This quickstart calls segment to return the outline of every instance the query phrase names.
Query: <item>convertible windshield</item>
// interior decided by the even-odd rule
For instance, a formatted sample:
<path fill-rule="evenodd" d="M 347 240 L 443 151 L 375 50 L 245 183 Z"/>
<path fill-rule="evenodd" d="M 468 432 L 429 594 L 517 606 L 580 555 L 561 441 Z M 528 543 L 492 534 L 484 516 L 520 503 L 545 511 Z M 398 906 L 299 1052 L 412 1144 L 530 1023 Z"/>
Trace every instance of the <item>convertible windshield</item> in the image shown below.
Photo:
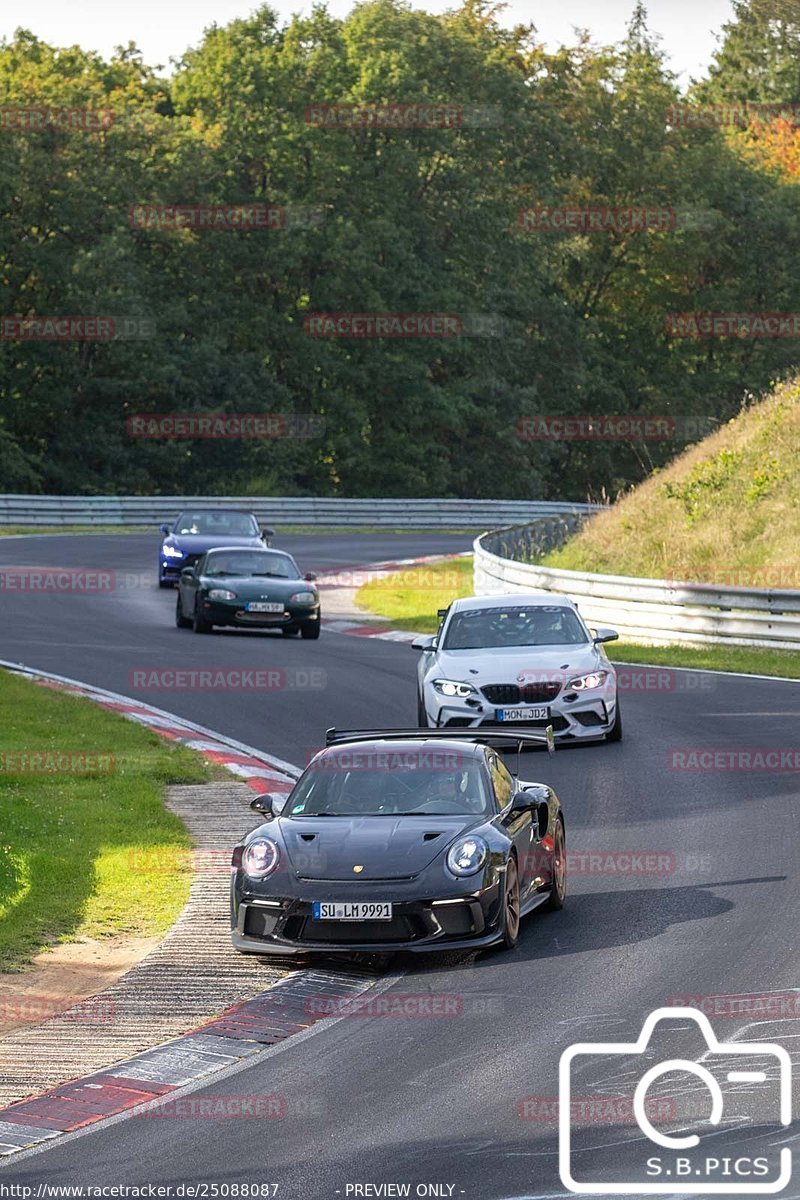
<path fill-rule="evenodd" d="M 255 518 L 248 513 L 224 512 L 187 512 L 178 517 L 173 532 L 178 535 L 194 535 L 232 537 L 258 537 L 260 532 Z"/>
<path fill-rule="evenodd" d="M 467 610 L 454 613 L 449 623 L 442 646 L 445 650 L 459 650 L 514 646 L 574 645 L 586 643 L 589 639 L 574 610 L 565 606 L 500 606 Z"/>
<path fill-rule="evenodd" d="M 203 572 L 206 576 L 273 577 L 288 579 L 300 579 L 300 573 L 291 559 L 281 554 L 256 551 L 229 551 L 224 552 L 212 552 L 207 555 Z"/>
<path fill-rule="evenodd" d="M 312 765 L 298 783 L 284 814 L 292 817 L 307 816 L 326 816 L 479 815 L 489 811 L 488 790 L 480 767 L 476 761 L 462 762 L 452 770 L 410 767 L 401 763 L 393 767 L 388 753 L 386 765 L 368 764 L 362 767 L 344 758 L 340 767 L 335 760 L 323 760 L 319 766 Z"/>

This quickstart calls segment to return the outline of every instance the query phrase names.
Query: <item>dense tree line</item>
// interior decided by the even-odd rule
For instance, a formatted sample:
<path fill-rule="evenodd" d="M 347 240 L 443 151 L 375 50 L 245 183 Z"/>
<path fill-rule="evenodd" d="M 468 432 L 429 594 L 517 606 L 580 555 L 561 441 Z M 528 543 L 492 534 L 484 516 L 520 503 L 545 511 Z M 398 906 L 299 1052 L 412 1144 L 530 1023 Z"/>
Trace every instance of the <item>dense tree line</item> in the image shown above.
<path fill-rule="evenodd" d="M 667 120 L 671 106 L 739 101 L 800 102 L 800 23 L 763 0 L 738 6 L 708 77 L 682 96 L 638 8 L 623 45 L 543 51 L 532 27 L 503 28 L 483 0 L 441 17 L 410 9 L 400 0 L 370 0 L 339 21 L 322 8 L 282 26 L 270 8 L 207 33 L 168 79 L 129 45 L 108 61 L 78 48 L 54 49 L 23 30 L 0 48 L 0 318 L 106 314 L 140 323 L 139 336 L 92 340 L 29 340 L 7 321 L 0 339 L 0 491 L 585 497 L 615 492 L 667 460 L 706 426 L 732 416 L 746 399 L 797 361 L 797 338 L 675 337 L 666 326 L 670 312 L 800 312 L 798 183 L 777 157 L 752 153 L 753 141 L 773 130 Z M 307 437 L 151 440 L 128 436 L 133 413 L 313 413 L 318 422 Z M 554 413 L 670 417 L 676 428 L 667 440 L 527 440 L 519 435 L 521 418 Z M 463 333 L 447 337 L 314 337 L 307 318 L 318 313 L 460 314 Z M 664 227 L 552 230 L 518 216 L 522 210 L 556 207 L 669 211 Z M 199 228 L 156 221 L 144 206 L 276 206 L 275 228 Z M 376 105 L 440 106 L 445 118 L 418 117 L 422 127 L 369 125 L 323 106 Z M 95 129 L 32 124 L 29 110 L 114 114 Z"/>

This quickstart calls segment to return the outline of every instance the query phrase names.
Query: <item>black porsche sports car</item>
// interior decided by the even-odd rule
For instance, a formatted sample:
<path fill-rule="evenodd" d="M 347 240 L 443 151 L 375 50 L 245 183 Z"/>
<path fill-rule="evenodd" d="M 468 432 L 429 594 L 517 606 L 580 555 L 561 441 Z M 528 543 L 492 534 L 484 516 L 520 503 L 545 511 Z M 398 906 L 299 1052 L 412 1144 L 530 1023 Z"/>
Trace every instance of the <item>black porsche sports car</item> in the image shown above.
<path fill-rule="evenodd" d="M 565 826 L 559 800 L 549 785 L 523 781 L 510 773 L 494 745 L 514 743 L 519 747 L 540 742 L 553 749 L 552 729 L 507 732 L 463 730 L 328 731 L 326 748 L 314 757 L 288 797 L 257 796 L 250 805 L 266 819 L 234 849 L 231 902 L 232 942 L 237 951 L 285 956 L 317 951 L 367 952 L 422 951 L 516 945 L 521 917 L 540 906 L 561 909 L 566 895 Z"/>

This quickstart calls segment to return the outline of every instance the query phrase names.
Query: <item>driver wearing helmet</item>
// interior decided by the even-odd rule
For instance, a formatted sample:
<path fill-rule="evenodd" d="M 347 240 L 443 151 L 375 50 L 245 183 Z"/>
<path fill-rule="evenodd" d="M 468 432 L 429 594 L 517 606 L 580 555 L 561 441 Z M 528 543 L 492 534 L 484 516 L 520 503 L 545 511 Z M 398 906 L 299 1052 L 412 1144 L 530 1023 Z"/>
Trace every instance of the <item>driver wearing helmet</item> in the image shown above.
<path fill-rule="evenodd" d="M 476 789 L 474 777 L 469 770 L 458 770 L 451 773 L 436 773 L 427 788 L 424 803 L 426 807 L 439 802 L 451 812 L 472 813 L 481 813 L 484 807 L 483 801 Z"/>

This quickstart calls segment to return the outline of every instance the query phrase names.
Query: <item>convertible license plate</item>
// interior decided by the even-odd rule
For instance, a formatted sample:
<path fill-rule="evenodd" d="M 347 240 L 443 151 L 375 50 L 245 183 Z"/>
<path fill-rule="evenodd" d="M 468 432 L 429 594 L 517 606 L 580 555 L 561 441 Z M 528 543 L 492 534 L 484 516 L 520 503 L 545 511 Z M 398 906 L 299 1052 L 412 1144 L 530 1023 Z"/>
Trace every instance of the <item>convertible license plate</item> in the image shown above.
<path fill-rule="evenodd" d="M 549 719 L 550 713 L 548 706 L 542 706 L 538 707 L 510 708 L 496 709 L 496 718 L 498 722 L 526 721 L 540 719 Z"/>
<path fill-rule="evenodd" d="M 315 920 L 350 920 L 354 921 L 367 920 L 392 920 L 392 904 L 383 902 L 379 903 L 361 902 L 344 903 L 322 902 L 313 902 L 313 916 Z"/>
<path fill-rule="evenodd" d="M 249 602 L 246 606 L 246 611 L 257 613 L 282 613 L 284 610 L 284 604 L 280 602 Z"/>

